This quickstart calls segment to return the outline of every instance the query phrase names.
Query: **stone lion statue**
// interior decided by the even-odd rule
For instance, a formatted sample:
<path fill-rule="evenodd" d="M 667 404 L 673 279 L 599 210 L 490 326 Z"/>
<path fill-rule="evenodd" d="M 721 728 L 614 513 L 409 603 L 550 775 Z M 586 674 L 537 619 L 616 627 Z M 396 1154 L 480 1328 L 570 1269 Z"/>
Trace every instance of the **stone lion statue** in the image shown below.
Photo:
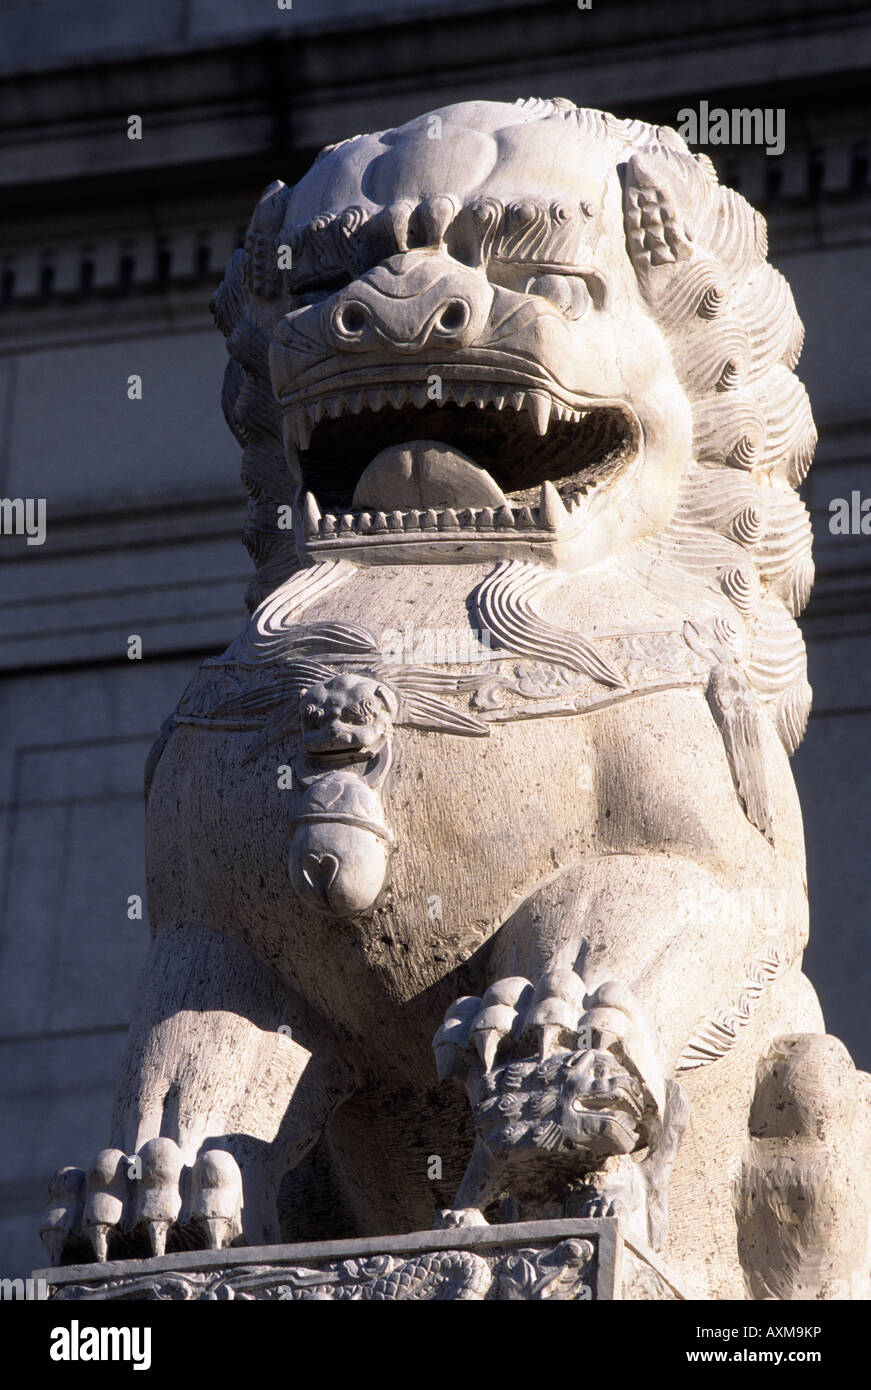
<path fill-rule="evenodd" d="M 255 564 L 248 627 L 223 655 L 206 661 L 164 727 L 147 766 L 149 903 L 153 942 L 138 996 L 111 1135 L 87 1174 L 67 1168 L 55 1177 L 43 1234 L 54 1259 L 366 1234 L 563 1215 L 622 1216 L 628 1239 L 654 1249 L 701 1298 L 863 1297 L 868 1266 L 869 1082 L 825 1029 L 801 960 L 808 924 L 802 821 L 789 764 L 811 704 L 798 615 L 812 586 L 809 516 L 796 491 L 811 462 L 816 432 L 796 367 L 803 334 L 786 281 L 767 263 L 765 221 L 672 131 L 551 100 L 464 103 L 325 149 L 298 185 L 268 187 L 212 304 L 230 356 L 222 399 L 250 495 L 247 543 Z"/>

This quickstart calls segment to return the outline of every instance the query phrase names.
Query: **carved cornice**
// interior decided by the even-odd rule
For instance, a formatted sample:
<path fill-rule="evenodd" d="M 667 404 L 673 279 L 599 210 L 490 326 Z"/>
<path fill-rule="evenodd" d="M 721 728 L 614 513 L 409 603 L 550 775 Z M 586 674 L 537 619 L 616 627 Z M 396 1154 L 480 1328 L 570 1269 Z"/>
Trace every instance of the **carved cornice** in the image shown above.
<path fill-rule="evenodd" d="M 271 33 L 207 43 L 189 38 L 133 56 L 101 57 L 85 65 L 46 60 L 39 70 L 11 72 L 5 82 L 5 119 L 0 125 L 0 140 L 6 146 L 1 180 L 15 201 L 30 201 L 50 179 L 78 185 L 80 194 L 98 191 L 111 177 L 117 197 L 120 178 L 140 188 L 164 186 L 170 169 L 206 181 L 235 168 L 258 180 L 252 159 L 262 167 L 262 182 L 275 175 L 274 156 L 291 148 L 309 153 L 328 141 L 370 125 L 375 101 L 386 124 L 406 119 L 430 96 L 434 105 L 473 97 L 511 98 L 524 89 L 561 91 L 623 114 L 616 97 L 631 90 L 634 115 L 660 117 L 672 93 L 680 106 L 688 93 L 701 92 L 711 101 L 735 86 L 736 72 L 765 84 L 764 105 L 806 105 L 817 91 L 830 101 L 832 80 L 837 80 L 839 101 L 853 88 L 861 96 L 861 74 L 871 48 L 871 23 L 865 5 L 845 2 L 835 13 L 751 0 L 707 7 L 703 27 L 685 6 L 656 7 L 637 0 L 597 15 L 594 27 L 558 0 L 533 5 L 446 5 L 416 15 L 411 5 L 399 16 L 321 14 L 315 22 L 274 23 Z M 118 127 L 129 112 L 141 113 L 151 124 L 152 140 L 131 149 Z M 431 74 L 443 74 L 437 91 Z"/>

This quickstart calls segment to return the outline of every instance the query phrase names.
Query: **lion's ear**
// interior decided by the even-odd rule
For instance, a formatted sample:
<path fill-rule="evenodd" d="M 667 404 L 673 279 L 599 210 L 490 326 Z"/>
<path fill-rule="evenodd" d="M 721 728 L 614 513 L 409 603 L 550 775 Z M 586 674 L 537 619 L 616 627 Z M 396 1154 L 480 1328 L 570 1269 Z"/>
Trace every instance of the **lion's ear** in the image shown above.
<path fill-rule="evenodd" d="M 724 285 L 740 283 L 765 259 L 767 248 L 766 223 L 737 192 L 719 184 L 710 161 L 662 146 L 651 146 L 632 155 L 625 167 L 623 181 L 623 208 L 627 250 L 647 301 L 663 301 L 691 260 L 718 267 L 721 275 L 711 285 L 706 305 L 696 308 L 702 317 L 715 316 Z"/>
<path fill-rule="evenodd" d="M 247 257 L 247 281 L 252 292 L 260 298 L 273 299 L 280 295 L 284 281 L 277 251 L 281 228 L 285 217 L 291 190 L 280 180 L 274 180 L 264 191 L 254 210 L 245 238 L 245 250 Z"/>
<path fill-rule="evenodd" d="M 376 697 L 380 699 L 390 715 L 392 719 L 396 718 L 399 712 L 399 700 L 395 692 L 389 687 L 383 684 L 377 686 L 375 693 Z"/>
<path fill-rule="evenodd" d="M 670 153 L 667 159 L 664 151 L 633 154 L 626 165 L 623 192 L 625 232 L 628 251 L 637 275 L 644 281 L 656 268 L 687 260 L 693 255 L 693 233 L 683 220 L 688 200 L 684 190 L 682 198 L 674 187 L 674 175 L 680 171 L 686 184 L 687 170 L 673 168 L 677 164 L 691 164 L 693 160 Z"/>

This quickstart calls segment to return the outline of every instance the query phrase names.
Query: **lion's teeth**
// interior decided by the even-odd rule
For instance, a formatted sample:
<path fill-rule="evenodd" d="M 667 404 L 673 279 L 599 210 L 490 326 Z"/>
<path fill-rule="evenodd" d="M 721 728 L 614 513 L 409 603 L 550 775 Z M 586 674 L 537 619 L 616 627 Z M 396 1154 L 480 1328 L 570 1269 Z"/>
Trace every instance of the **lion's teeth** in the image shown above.
<path fill-rule="evenodd" d="M 336 419 L 341 415 L 346 404 L 346 400 L 341 396 L 331 396 L 325 402 L 325 407 L 331 419 Z"/>
<path fill-rule="evenodd" d="M 321 520 L 321 513 L 314 495 L 308 490 L 303 500 L 302 516 L 304 533 L 305 537 L 318 534 Z"/>
<path fill-rule="evenodd" d="M 389 388 L 386 393 L 389 401 L 394 409 L 400 409 L 405 402 L 406 398 L 406 391 L 401 387 Z"/>
<path fill-rule="evenodd" d="M 309 448 L 313 425 L 306 411 L 302 409 L 297 409 L 290 420 L 292 437 L 299 451 L 303 451 Z"/>
<path fill-rule="evenodd" d="M 542 485 L 540 494 L 539 513 L 540 524 L 548 529 L 558 530 L 564 524 L 568 517 L 568 513 L 560 496 L 552 482 L 546 480 Z"/>
<path fill-rule="evenodd" d="M 538 509 L 510 502 L 497 509 L 491 507 L 473 508 L 408 509 L 372 512 L 321 513 L 316 497 L 311 491 L 305 492 L 298 506 L 305 539 L 324 539 L 341 542 L 356 536 L 411 534 L 429 532 L 517 530 L 523 533 L 538 530 L 559 531 L 582 506 L 587 487 L 583 485 L 563 500 L 552 481 L 542 483 Z"/>
<path fill-rule="evenodd" d="M 506 399 L 506 395 L 503 391 L 494 395 L 494 403 L 499 410 L 502 410 L 505 404 Z"/>
<path fill-rule="evenodd" d="M 365 393 L 362 391 L 358 391 L 348 398 L 350 406 L 351 412 L 358 415 L 364 407 L 365 399 Z"/>
<path fill-rule="evenodd" d="M 580 491 L 563 500 L 550 482 L 543 484 L 538 514 L 529 506 L 505 505 L 494 512 L 493 508 L 466 508 L 459 512 L 454 508 L 420 510 L 414 509 L 372 513 L 368 512 L 327 513 L 322 516 L 313 494 L 306 492 L 302 504 L 302 525 L 306 539 L 346 539 L 358 535 L 467 531 L 484 531 L 516 529 L 525 532 L 538 529 L 559 530 L 582 506 L 584 492 Z"/>
<path fill-rule="evenodd" d="M 365 393 L 368 406 L 371 411 L 376 412 L 381 410 L 384 405 L 386 397 L 385 391 L 380 388 L 367 390 Z"/>
<path fill-rule="evenodd" d="M 324 408 L 324 404 L 322 400 L 316 400 L 310 401 L 308 409 L 311 420 L 313 426 L 317 424 L 321 418 Z"/>
<path fill-rule="evenodd" d="M 531 393 L 527 395 L 526 404 L 527 409 L 537 434 L 542 437 L 546 435 L 548 425 L 550 417 L 550 401 L 546 396 L 540 393 Z"/>
<path fill-rule="evenodd" d="M 413 386 L 408 388 L 412 403 L 418 408 L 422 408 L 426 405 L 428 397 L 426 388 L 422 386 Z"/>
<path fill-rule="evenodd" d="M 509 393 L 509 399 L 512 406 L 517 412 L 521 411 L 525 406 L 526 397 L 524 392 L 520 391 L 513 391 Z"/>

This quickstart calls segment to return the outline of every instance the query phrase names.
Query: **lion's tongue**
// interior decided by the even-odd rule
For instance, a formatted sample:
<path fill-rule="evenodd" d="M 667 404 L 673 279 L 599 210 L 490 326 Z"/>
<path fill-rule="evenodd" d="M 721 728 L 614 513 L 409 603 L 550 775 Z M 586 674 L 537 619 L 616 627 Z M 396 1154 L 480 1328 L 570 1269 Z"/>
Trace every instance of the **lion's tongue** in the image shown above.
<path fill-rule="evenodd" d="M 430 440 L 418 440 L 385 448 L 369 464 L 358 481 L 352 501 L 354 510 L 369 509 L 387 511 L 398 509 L 447 507 L 456 509 L 489 506 L 495 508 L 505 505 L 507 499 L 487 471 L 447 444 Z"/>

